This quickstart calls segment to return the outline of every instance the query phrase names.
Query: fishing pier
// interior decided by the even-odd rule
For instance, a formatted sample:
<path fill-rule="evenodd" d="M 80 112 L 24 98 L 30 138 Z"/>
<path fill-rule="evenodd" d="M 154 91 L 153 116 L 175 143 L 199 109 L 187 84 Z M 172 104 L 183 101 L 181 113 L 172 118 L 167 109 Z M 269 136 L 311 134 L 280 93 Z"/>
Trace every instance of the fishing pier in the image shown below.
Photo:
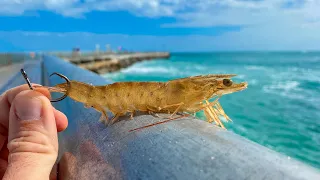
<path fill-rule="evenodd" d="M 48 53 L 71 63 L 75 64 L 81 68 L 89 70 L 98 74 L 102 74 L 117 71 L 123 68 L 125 68 L 137 62 L 156 59 L 170 59 L 170 53 L 166 52 L 150 52 L 126 53 L 98 52 L 94 52 L 80 53 L 76 52 L 70 53 L 63 53 Z"/>

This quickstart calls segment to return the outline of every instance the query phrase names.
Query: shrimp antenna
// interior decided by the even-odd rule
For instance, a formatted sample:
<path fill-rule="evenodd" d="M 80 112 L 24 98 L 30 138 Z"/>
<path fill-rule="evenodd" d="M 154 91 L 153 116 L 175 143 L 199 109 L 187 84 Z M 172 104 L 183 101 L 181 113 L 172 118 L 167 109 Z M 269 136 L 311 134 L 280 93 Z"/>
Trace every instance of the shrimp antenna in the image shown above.
<path fill-rule="evenodd" d="M 33 91 L 33 88 L 29 79 L 24 69 L 19 70 L 21 71 L 21 73 L 26 81 L 31 91 L 32 89 Z"/>
<path fill-rule="evenodd" d="M 64 99 L 68 96 L 71 84 L 70 85 L 70 80 L 65 76 L 59 73 L 54 72 L 54 73 L 51 74 L 50 77 L 53 75 L 56 75 L 62 78 L 66 81 L 67 85 L 68 86 L 65 94 L 61 97 L 57 99 L 51 100 L 49 101 L 52 102 L 56 102 L 60 101 Z"/>

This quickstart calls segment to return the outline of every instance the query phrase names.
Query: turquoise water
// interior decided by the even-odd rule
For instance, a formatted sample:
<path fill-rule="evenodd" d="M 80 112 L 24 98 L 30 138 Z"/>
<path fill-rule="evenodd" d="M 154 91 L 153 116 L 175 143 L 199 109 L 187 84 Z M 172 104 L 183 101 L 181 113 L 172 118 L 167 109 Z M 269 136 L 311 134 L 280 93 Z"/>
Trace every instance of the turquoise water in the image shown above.
<path fill-rule="evenodd" d="M 141 62 L 119 72 L 103 75 L 107 78 L 117 81 L 162 81 L 189 76 L 203 74 L 215 74 L 230 73 L 239 74 L 234 78 L 234 82 L 247 81 L 249 85 L 246 90 L 221 97 L 220 102 L 225 111 L 233 121 L 233 123 L 225 123 L 226 127 L 232 131 L 256 142 L 286 155 L 290 158 L 295 158 L 320 169 L 320 53 L 312 52 L 277 52 L 269 53 L 257 52 L 255 53 L 180 53 L 172 54 L 171 60 L 158 60 Z M 198 117 L 203 118 L 201 112 Z"/>

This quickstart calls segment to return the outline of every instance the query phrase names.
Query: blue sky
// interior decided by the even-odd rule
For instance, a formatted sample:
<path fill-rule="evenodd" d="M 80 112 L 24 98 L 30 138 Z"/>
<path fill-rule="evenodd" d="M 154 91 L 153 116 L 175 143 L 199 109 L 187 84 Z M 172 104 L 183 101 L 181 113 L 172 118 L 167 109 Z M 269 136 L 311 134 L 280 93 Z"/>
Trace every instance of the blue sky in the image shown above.
<path fill-rule="evenodd" d="M 108 43 L 113 48 L 120 46 L 130 50 L 145 51 L 159 50 L 178 51 L 211 51 L 254 50 L 320 50 L 320 1 L 316 0 L 0 0 L 0 51 L 32 51 L 69 50 L 76 45 L 85 50 L 91 50 L 95 48 L 95 44 L 100 44 L 102 49 Z"/>

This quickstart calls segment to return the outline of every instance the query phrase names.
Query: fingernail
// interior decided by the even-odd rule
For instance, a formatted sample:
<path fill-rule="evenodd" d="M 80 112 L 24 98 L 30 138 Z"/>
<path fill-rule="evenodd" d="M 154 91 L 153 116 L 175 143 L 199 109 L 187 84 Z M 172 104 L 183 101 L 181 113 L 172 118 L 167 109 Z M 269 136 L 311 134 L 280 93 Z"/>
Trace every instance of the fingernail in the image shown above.
<path fill-rule="evenodd" d="M 16 114 L 19 119 L 22 120 L 40 120 L 41 116 L 42 108 L 42 104 L 41 100 L 37 98 L 26 97 L 24 98 L 19 99 L 15 105 Z"/>

